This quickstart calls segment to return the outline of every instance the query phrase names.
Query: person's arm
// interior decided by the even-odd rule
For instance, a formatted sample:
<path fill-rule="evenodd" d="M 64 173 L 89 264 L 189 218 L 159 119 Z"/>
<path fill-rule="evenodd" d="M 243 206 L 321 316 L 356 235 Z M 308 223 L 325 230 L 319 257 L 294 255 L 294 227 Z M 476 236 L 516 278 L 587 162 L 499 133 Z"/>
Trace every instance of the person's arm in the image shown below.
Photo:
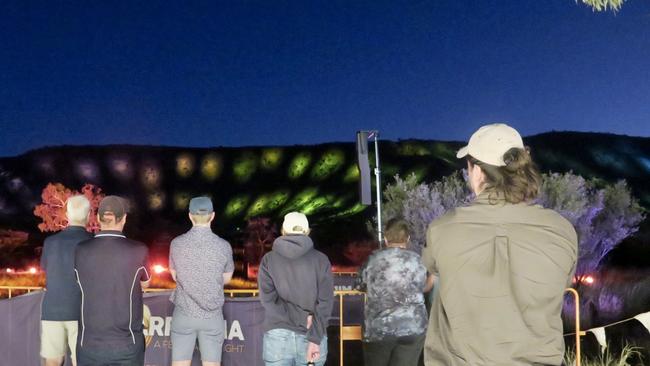
<path fill-rule="evenodd" d="M 138 269 L 140 272 L 140 280 L 141 288 L 144 289 L 148 288 L 150 284 L 151 277 L 146 267 L 147 263 L 148 254 L 148 250 L 145 245 L 144 250 L 144 254 L 142 257 L 141 267 Z"/>
<path fill-rule="evenodd" d="M 331 314 L 334 301 L 334 294 L 333 278 L 331 270 L 331 265 L 329 260 L 325 259 L 325 262 L 320 270 L 318 274 L 318 298 L 312 320 L 312 325 L 308 330 L 306 335 L 309 342 L 319 345 L 322 339 L 326 335 L 326 331 Z"/>
<path fill-rule="evenodd" d="M 273 281 L 273 279 L 269 271 L 267 263 L 268 254 L 263 257 L 259 267 L 258 276 L 258 284 L 260 300 L 267 314 L 278 314 L 284 318 L 288 318 L 288 314 L 285 303 L 282 298 L 280 298 Z"/>
<path fill-rule="evenodd" d="M 438 270 L 437 265 L 435 259 L 435 247 L 437 244 L 437 230 L 433 221 L 429 226 L 427 230 L 426 237 L 426 245 L 422 251 L 422 259 L 423 263 L 430 274 L 438 275 Z"/>
<path fill-rule="evenodd" d="M 364 264 L 358 269 L 356 278 L 354 288 L 359 291 L 366 291 L 367 284 L 366 282 L 365 271 L 367 267 L 370 260 L 370 258 L 368 258 Z"/>
<path fill-rule="evenodd" d="M 174 255 L 174 245 L 173 240 L 170 245 L 169 260 L 168 259 L 169 265 L 169 271 L 174 281 L 177 282 L 175 264 L 173 259 Z"/>
<path fill-rule="evenodd" d="M 233 272 L 226 272 L 228 273 L 223 273 L 223 283 L 224 285 L 228 284 L 231 280 L 232 278 Z"/>
<path fill-rule="evenodd" d="M 223 283 L 224 285 L 229 283 L 232 278 L 232 277 L 234 270 L 234 264 L 232 252 L 232 249 L 229 243 L 226 243 L 226 256 L 227 260 L 224 268 L 223 279 Z"/>
<path fill-rule="evenodd" d="M 435 284 L 436 280 L 436 276 L 433 274 L 428 274 L 425 285 L 423 291 L 425 293 L 431 291 Z"/>
<path fill-rule="evenodd" d="M 40 262 L 40 268 L 42 271 L 46 271 L 47 259 L 47 254 L 48 250 L 47 249 L 49 246 L 46 239 L 44 242 L 41 253 Z"/>

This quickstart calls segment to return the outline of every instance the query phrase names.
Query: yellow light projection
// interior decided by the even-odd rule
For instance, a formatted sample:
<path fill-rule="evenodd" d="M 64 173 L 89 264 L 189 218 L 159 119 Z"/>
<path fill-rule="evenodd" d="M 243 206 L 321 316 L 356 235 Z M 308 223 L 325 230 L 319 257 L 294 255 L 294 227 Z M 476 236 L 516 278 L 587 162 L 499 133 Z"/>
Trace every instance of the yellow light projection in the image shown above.
<path fill-rule="evenodd" d="M 184 153 L 179 155 L 176 159 L 176 170 L 177 174 L 181 177 L 189 177 L 193 173 L 195 164 L 195 159 L 190 153 Z"/>
<path fill-rule="evenodd" d="M 158 167 L 149 163 L 148 165 L 145 165 L 141 173 L 141 178 L 143 185 L 147 188 L 154 188 L 158 186 L 160 182 L 161 178 L 161 173 Z"/>
<path fill-rule="evenodd" d="M 147 198 L 149 207 L 152 210 L 159 210 L 163 207 L 165 200 L 165 194 L 162 192 L 154 192 L 150 194 L 149 194 Z"/>
<path fill-rule="evenodd" d="M 263 150 L 260 164 L 263 169 L 268 170 L 272 170 L 277 168 L 281 164 L 283 155 L 283 151 L 278 148 L 267 149 Z"/>
<path fill-rule="evenodd" d="M 201 172 L 206 179 L 210 181 L 214 181 L 221 175 L 223 166 L 223 162 L 221 156 L 213 153 L 210 153 L 203 158 L 201 165 Z"/>
<path fill-rule="evenodd" d="M 177 192 L 174 196 L 174 205 L 177 210 L 187 210 L 189 205 L 189 202 L 191 198 L 191 195 L 187 192 Z"/>

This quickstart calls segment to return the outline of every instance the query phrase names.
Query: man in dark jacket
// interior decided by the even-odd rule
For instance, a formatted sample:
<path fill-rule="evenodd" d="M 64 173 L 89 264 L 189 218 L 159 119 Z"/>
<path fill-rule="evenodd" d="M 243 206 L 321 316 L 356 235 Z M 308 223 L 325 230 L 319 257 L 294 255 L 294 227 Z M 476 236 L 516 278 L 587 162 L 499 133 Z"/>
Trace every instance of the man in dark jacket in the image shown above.
<path fill-rule="evenodd" d="M 264 256 L 260 265 L 258 277 L 261 301 L 265 311 L 263 347 L 263 358 L 266 366 L 303 365 L 312 362 L 317 366 L 323 366 L 327 356 L 327 338 L 326 331 L 333 304 L 333 281 L 330 262 L 326 256 L 313 248 L 313 243 L 309 236 L 310 230 L 306 216 L 298 211 L 286 214 L 282 227 L 282 236 L 275 240 L 272 250 Z"/>
<path fill-rule="evenodd" d="M 76 366 L 76 344 L 80 311 L 81 294 L 76 282 L 74 267 L 75 250 L 79 242 L 89 239 L 93 236 L 85 228 L 88 221 L 90 209 L 90 203 L 84 195 L 78 195 L 69 198 L 66 203 L 67 228 L 45 240 L 41 258 L 41 268 L 46 274 L 46 284 L 47 290 L 44 295 L 42 307 L 41 330 L 41 355 L 45 360 L 45 366 L 59 366 L 63 363 L 67 348 L 69 347 L 72 364 Z"/>

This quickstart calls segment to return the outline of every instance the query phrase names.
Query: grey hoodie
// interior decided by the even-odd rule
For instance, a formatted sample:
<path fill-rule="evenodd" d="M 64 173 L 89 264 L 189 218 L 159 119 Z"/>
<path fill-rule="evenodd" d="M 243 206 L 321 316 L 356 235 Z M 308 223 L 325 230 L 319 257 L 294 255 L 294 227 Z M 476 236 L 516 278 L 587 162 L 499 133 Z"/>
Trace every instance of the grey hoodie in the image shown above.
<path fill-rule="evenodd" d="M 312 240 L 306 235 L 287 235 L 277 238 L 274 242 L 272 251 L 266 254 L 261 261 L 258 276 L 261 302 L 265 310 L 264 327 L 266 331 L 273 329 L 287 329 L 301 334 L 305 334 L 310 342 L 319 344 L 325 335 L 333 304 L 333 281 L 330 262 L 324 254 L 314 249 Z M 307 317 L 313 314 L 313 322 L 311 327 L 307 329 Z"/>

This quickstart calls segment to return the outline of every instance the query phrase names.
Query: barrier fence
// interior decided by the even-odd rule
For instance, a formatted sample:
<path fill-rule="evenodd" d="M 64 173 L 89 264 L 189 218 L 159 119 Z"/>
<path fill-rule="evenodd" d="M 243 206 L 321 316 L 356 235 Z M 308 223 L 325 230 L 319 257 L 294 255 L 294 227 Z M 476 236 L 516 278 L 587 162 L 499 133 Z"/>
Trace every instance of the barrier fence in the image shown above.
<path fill-rule="evenodd" d="M 363 298 L 363 303 L 366 300 L 365 293 L 353 290 L 338 290 L 333 293 L 339 299 L 338 310 L 339 346 L 339 365 L 344 366 L 344 341 L 361 341 L 363 336 L 361 324 L 350 324 L 346 323 L 345 310 L 346 297 L 354 296 Z M 569 288 L 565 290 L 574 296 L 575 305 L 575 331 L 576 353 L 576 366 L 580 366 L 581 352 L 580 341 L 580 337 L 586 334 L 580 327 L 580 317 L 579 294 L 575 289 Z M 9 299 L 17 292 L 21 293 L 43 290 L 43 287 L 33 286 L 0 286 L 0 291 L 7 291 Z M 259 289 L 225 289 L 224 291 L 227 296 L 231 298 L 240 297 L 256 297 L 259 293 Z M 157 293 L 171 291 L 171 289 L 150 288 L 143 290 L 147 293 Z"/>

